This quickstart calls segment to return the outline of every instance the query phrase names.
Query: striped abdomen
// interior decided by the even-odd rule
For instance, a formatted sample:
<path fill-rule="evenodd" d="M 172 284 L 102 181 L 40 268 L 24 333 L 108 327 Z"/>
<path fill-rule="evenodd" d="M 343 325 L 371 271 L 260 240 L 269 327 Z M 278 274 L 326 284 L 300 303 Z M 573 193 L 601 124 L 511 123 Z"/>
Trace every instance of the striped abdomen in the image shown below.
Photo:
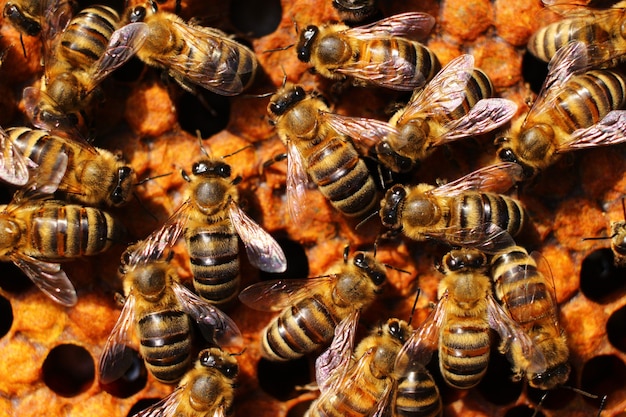
<path fill-rule="evenodd" d="M 188 316 L 182 311 L 174 309 L 150 312 L 140 317 L 137 322 L 137 331 L 140 341 L 140 353 L 144 360 L 147 368 L 159 381 L 171 384 L 175 383 L 182 378 L 191 365 L 191 329 Z"/>
<path fill-rule="evenodd" d="M 460 118 L 467 114 L 476 104 L 480 100 L 493 97 L 494 93 L 494 88 L 492 83 L 488 76 L 479 68 L 474 69 L 470 78 L 467 83 L 465 90 L 465 97 L 460 105 L 450 113 L 449 120 L 455 120 Z"/>
<path fill-rule="evenodd" d="M 506 196 L 493 193 L 465 192 L 458 196 L 454 197 L 454 201 L 450 205 L 450 215 L 449 226 L 464 230 L 468 229 L 472 230 L 481 228 L 488 224 L 494 224 L 506 231 L 512 236 L 516 236 L 522 229 L 524 224 L 526 215 L 524 210 L 520 203 L 516 200 Z"/>
<path fill-rule="evenodd" d="M 193 282 L 196 292 L 205 299 L 214 304 L 226 303 L 236 297 L 240 283 L 239 244 L 238 237 L 230 219 L 227 215 L 227 211 L 223 211 L 224 216 L 219 216 L 211 222 L 207 219 L 207 224 L 194 227 L 190 226 L 185 235 L 190 258 L 191 268 L 194 278 Z"/>
<path fill-rule="evenodd" d="M 566 83 L 556 98 L 555 104 L 547 114 L 550 118 L 550 122 L 558 125 L 567 132 L 571 133 L 577 129 L 592 126 L 604 118 L 610 111 L 622 108 L 626 103 L 626 78 L 619 73 L 608 70 L 592 70 L 580 75 L 571 77 Z M 556 142 L 567 142 L 569 137 L 559 137 Z"/>
<path fill-rule="evenodd" d="M 398 380 L 395 408 L 395 416 L 400 417 L 437 417 L 442 415 L 442 403 L 438 388 L 433 378 L 426 369 L 409 371 Z"/>
<path fill-rule="evenodd" d="M 376 188 L 373 180 L 365 164 L 347 138 L 337 135 L 329 133 L 331 137 L 323 138 L 320 143 L 302 152 L 306 161 L 307 171 L 321 192 L 331 203 L 337 209 L 347 216 L 356 217 L 369 213 L 373 208 L 376 202 Z"/>
<path fill-rule="evenodd" d="M 42 169 L 55 171 L 59 169 L 57 165 L 58 157 L 60 153 L 71 154 L 70 148 L 60 140 L 55 140 L 47 131 L 41 130 L 35 130 L 24 127 L 15 127 L 7 130 L 7 133 L 19 151 L 38 165 L 40 170 Z"/>
<path fill-rule="evenodd" d="M 20 209 L 28 211 L 27 229 L 26 237 L 29 243 L 23 253 L 42 260 L 56 260 L 96 254 L 106 250 L 114 243 L 121 241 L 125 233 L 125 229 L 121 223 L 106 212 L 95 208 L 63 203 L 51 200 Z"/>
<path fill-rule="evenodd" d="M 67 64 L 76 70 L 89 71 L 92 64 L 100 58 L 104 53 L 108 44 L 112 34 L 119 26 L 120 18 L 117 12 L 112 8 L 102 5 L 95 5 L 84 9 L 75 16 L 70 22 L 66 30 L 62 33 L 58 53 Z"/>
<path fill-rule="evenodd" d="M 276 361 L 283 361 L 295 359 L 312 352 L 329 343 L 333 338 L 336 325 L 344 318 L 328 307 L 329 301 L 318 295 L 312 295 L 287 308 L 266 327 L 263 333 L 262 344 L 262 352 L 266 358 Z"/>
<path fill-rule="evenodd" d="M 489 324 L 484 318 L 487 314 L 476 314 L 472 316 L 455 316 L 449 311 L 447 321 L 441 330 L 439 348 L 439 362 L 442 375 L 449 384 L 459 389 L 468 389 L 479 383 L 487 368 L 490 352 L 490 343 Z"/>
<path fill-rule="evenodd" d="M 539 271 L 533 258 L 522 247 L 516 246 L 494 255 L 491 262 L 492 268 L 492 276 L 495 283 L 495 292 L 497 297 L 505 306 L 514 320 L 525 328 L 530 327 L 537 321 L 548 318 L 555 321 L 557 312 L 555 300 L 552 295 L 551 289 L 544 275 Z"/>

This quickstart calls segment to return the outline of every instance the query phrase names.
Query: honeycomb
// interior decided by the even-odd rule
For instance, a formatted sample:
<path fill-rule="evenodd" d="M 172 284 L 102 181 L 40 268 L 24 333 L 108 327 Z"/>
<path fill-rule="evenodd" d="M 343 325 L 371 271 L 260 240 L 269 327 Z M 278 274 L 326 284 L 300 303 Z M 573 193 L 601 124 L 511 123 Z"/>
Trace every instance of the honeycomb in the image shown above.
<path fill-rule="evenodd" d="M 227 159 L 235 174 L 244 178 L 239 186 L 243 207 L 282 244 L 290 262 L 285 278 L 318 276 L 340 258 L 345 245 L 370 251 L 380 230 L 374 220 L 360 227 L 336 213 L 316 190 L 308 190 L 302 225 L 291 224 L 284 200 L 286 163 L 276 163 L 263 170 L 263 164 L 285 150 L 266 118 L 267 93 L 271 93 L 287 79 L 323 93 L 330 99 L 333 110 L 342 114 L 387 119 L 392 105 L 404 99 L 400 94 L 378 89 L 345 88 L 339 92 L 332 83 L 310 73 L 292 49 L 276 50 L 295 43 L 297 28 L 338 20 L 330 1 L 256 0 L 207 1 L 183 0 L 180 15 L 185 19 L 195 18 L 233 34 L 256 51 L 262 67 L 251 90 L 231 99 L 200 92 L 206 104 L 135 60 L 105 81 L 106 101 L 98 110 L 95 144 L 122 152 L 141 179 L 171 173 L 136 186 L 137 199 L 112 212 L 124 220 L 130 231 L 129 241 L 140 240 L 160 225 L 181 202 L 186 184 L 179 173 L 202 156 L 196 132 L 201 132 L 203 146 L 218 157 L 254 145 Z M 614 268 L 608 240 L 583 241 L 585 237 L 609 236 L 611 222 L 623 220 L 621 200 L 626 186 L 623 167 L 626 146 L 569 154 L 518 194 L 531 215 L 533 225 L 518 241 L 530 250 L 539 250 L 551 267 L 563 327 L 568 335 L 573 370 L 567 386 L 608 397 L 601 415 L 626 417 L 626 270 Z M 113 295 L 122 288 L 116 272 L 122 244 L 105 254 L 63 265 L 78 291 L 78 305 L 68 309 L 51 302 L 11 263 L 0 264 L 0 416 L 129 416 L 171 392 L 173 388 L 158 382 L 146 372 L 140 360 L 124 380 L 105 386 L 98 383 L 96 367 L 102 348 L 120 312 Z M 428 12 L 437 18 L 437 24 L 427 43 L 444 64 L 461 53 L 473 53 L 479 66 L 491 77 L 500 95 L 518 102 L 522 114 L 528 97 L 535 97 L 547 68 L 525 53 L 525 42 L 533 31 L 556 17 L 542 10 L 540 0 L 379 0 L 382 16 L 414 10 Z M 257 336 L 272 316 L 237 304 L 226 310 L 242 331 L 247 348 L 238 359 L 241 368 L 235 403 L 235 416 L 301 417 L 316 394 L 299 388 L 313 380 L 313 360 L 308 358 L 281 365 L 261 359 Z M 431 367 L 442 393 L 445 416 L 494 416 L 501 417 L 542 416 L 594 416 L 601 403 L 567 388 L 556 389 L 543 398 L 543 393 L 511 379 L 510 366 L 504 357 L 494 352 L 486 378 L 475 388 L 464 392 L 444 386 L 433 359 Z M 440 277 L 433 266 L 446 249 L 434 244 L 421 244 L 399 239 L 380 242 L 376 258 L 410 273 L 390 270 L 387 290 L 361 320 L 367 327 L 391 317 L 408 318 L 417 286 L 421 291 L 414 324 L 426 318 Z M 2 49 L 9 48 L 0 72 L 0 126 L 27 125 L 20 97 L 23 88 L 37 82 L 41 75 L 39 39 L 24 37 L 24 55 L 18 33 L 3 21 L 0 42 Z M 433 182 L 440 178 L 453 179 L 495 160 L 494 135 L 459 142 L 436 152 L 408 182 Z M 242 256 L 243 286 L 278 277 L 255 270 Z M 177 248 L 174 262 L 183 280 L 191 280 L 184 248 Z M 174 2 L 169 0 L 159 7 L 173 12 Z M 121 11 L 124 6 L 121 1 L 109 4 Z M 4 202 L 10 199 L 11 189 L 3 191 Z"/>

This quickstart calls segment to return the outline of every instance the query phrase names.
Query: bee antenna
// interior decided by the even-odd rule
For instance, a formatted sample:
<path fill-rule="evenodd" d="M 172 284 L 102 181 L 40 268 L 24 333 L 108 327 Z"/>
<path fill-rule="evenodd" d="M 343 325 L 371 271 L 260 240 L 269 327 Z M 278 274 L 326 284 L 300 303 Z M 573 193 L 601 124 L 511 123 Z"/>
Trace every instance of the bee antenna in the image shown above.
<path fill-rule="evenodd" d="M 386 263 L 383 263 L 383 267 L 384 266 L 389 269 L 392 269 L 398 271 L 402 273 L 410 274 L 410 272 Z"/>
<path fill-rule="evenodd" d="M 230 353 L 230 356 L 239 356 L 243 355 L 243 354 L 247 349 L 247 347 L 244 347 L 240 352 L 236 353 Z"/>
<path fill-rule="evenodd" d="M 243 94 L 239 97 L 254 98 L 263 98 L 271 96 L 275 93 L 273 91 L 271 92 L 264 93 L 258 94 Z"/>
<path fill-rule="evenodd" d="M 421 290 L 422 289 L 418 288 L 415 299 L 414 300 L 410 315 L 409 316 L 407 323 L 410 326 L 416 309 L 417 302 L 421 292 Z"/>
<path fill-rule="evenodd" d="M 199 146 L 202 152 L 207 158 L 211 158 L 210 152 L 203 146 L 201 133 L 199 129 L 198 128 L 195 132 L 198 140 Z"/>
<path fill-rule="evenodd" d="M 242 182 L 242 177 L 240 176 L 238 176 L 234 178 L 231 183 L 233 185 L 237 185 Z"/>
<path fill-rule="evenodd" d="M 147 208 L 142 200 L 139 196 L 138 194 L 133 191 L 132 194 L 137 201 L 138 203 L 146 212 L 151 217 L 156 221 L 158 221 L 158 218 Z"/>
<path fill-rule="evenodd" d="M 350 246 L 348 243 L 344 249 L 343 253 L 343 257 L 344 263 L 346 263 L 348 262 L 348 258 L 350 250 Z"/>
<path fill-rule="evenodd" d="M 531 417 L 536 417 L 541 408 L 544 401 L 548 394 L 548 392 L 545 392 L 542 396 L 535 409 Z"/>
<path fill-rule="evenodd" d="M 170 173 L 160 174 L 155 176 L 149 177 L 147 177 L 133 184 L 133 186 L 137 186 L 142 185 L 149 181 L 160 178 L 168 176 L 173 174 L 173 172 L 168 172 Z"/>
<path fill-rule="evenodd" d="M 373 217 L 377 216 L 379 213 L 379 211 L 377 210 L 370 214 L 362 220 L 355 226 L 355 230 L 358 230 L 362 225 L 368 221 Z"/>
<path fill-rule="evenodd" d="M 191 182 L 191 180 L 190 178 L 184 169 L 181 169 L 181 175 L 186 182 Z"/>
<path fill-rule="evenodd" d="M 582 239 L 583 241 L 594 240 L 606 240 L 614 238 L 617 234 L 613 234 L 613 235 L 606 237 L 586 237 Z"/>
<path fill-rule="evenodd" d="M 244 150 L 249 148 L 253 148 L 254 146 L 253 144 L 249 144 L 229 154 L 227 154 L 221 157 L 224 159 L 228 158 Z"/>
<path fill-rule="evenodd" d="M 588 398 L 595 399 L 601 398 L 599 396 L 599 395 L 592 394 L 588 392 L 578 388 L 572 386 L 566 385 L 561 385 L 561 388 L 568 389 L 574 392 L 584 396 Z M 602 400 L 604 401 L 605 400 L 607 396 L 605 395 Z"/>
<path fill-rule="evenodd" d="M 606 402 L 608 395 L 606 394 L 602 397 L 600 406 L 596 417 L 600 417 L 601 413 L 604 408 L 606 404 Z"/>
<path fill-rule="evenodd" d="M 263 51 L 264 55 L 266 53 L 270 53 L 287 50 L 295 45 L 295 43 L 293 43 L 286 46 L 270 49 Z"/>

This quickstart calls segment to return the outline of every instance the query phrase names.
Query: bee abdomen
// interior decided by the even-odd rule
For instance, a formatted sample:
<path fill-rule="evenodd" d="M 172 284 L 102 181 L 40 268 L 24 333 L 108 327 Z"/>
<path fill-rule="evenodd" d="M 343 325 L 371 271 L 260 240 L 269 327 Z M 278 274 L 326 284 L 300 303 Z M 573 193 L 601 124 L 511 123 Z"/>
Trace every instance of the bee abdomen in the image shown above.
<path fill-rule="evenodd" d="M 181 379 L 190 366 L 191 362 L 191 328 L 185 312 L 172 310 L 155 312 L 143 316 L 138 322 L 141 347 L 140 351 L 151 373 L 159 380 L 166 383 L 175 383 Z"/>
<path fill-rule="evenodd" d="M 341 319 L 331 312 L 319 298 L 315 296 L 303 300 L 286 310 L 279 316 L 274 319 L 263 332 L 262 349 L 264 356 L 271 360 L 282 361 L 296 359 L 307 353 L 311 353 L 331 340 L 334 334 L 335 327 Z"/>
<path fill-rule="evenodd" d="M 564 46 L 573 41 L 582 41 L 586 43 L 601 43 L 608 40 L 608 33 L 588 20 L 580 19 L 565 19 L 540 29 L 531 36 L 528 43 L 528 48 L 533 55 L 546 62 L 550 61 L 559 49 Z"/>
<path fill-rule="evenodd" d="M 455 120 L 465 116 L 478 101 L 488 98 L 493 97 L 494 93 L 494 88 L 492 83 L 488 76 L 479 68 L 474 69 L 470 78 L 467 83 L 465 90 L 465 96 L 461 104 L 448 115 L 448 120 Z"/>
<path fill-rule="evenodd" d="M 432 417 L 441 416 L 442 410 L 442 404 L 437 385 L 431 375 L 425 370 L 407 372 L 398 382 L 395 410 L 395 416 L 412 417 L 418 416 L 423 417 Z"/>
<path fill-rule="evenodd" d="M 489 328 L 477 324 L 473 327 L 470 322 L 466 323 L 462 322 L 458 325 L 452 324 L 443 330 L 439 361 L 442 374 L 448 383 L 457 388 L 468 389 L 476 385 L 485 373 L 489 361 L 490 347 Z M 469 321 L 469 318 L 464 318 L 463 321 Z"/>
<path fill-rule="evenodd" d="M 506 196 L 490 193 L 486 193 L 468 192 L 458 199 L 454 208 L 457 212 L 452 214 L 451 226 L 457 226 L 461 229 L 475 229 L 490 223 L 495 225 L 508 232 L 510 235 L 515 236 L 521 231 L 525 221 L 525 212 L 520 203 L 513 199 Z"/>

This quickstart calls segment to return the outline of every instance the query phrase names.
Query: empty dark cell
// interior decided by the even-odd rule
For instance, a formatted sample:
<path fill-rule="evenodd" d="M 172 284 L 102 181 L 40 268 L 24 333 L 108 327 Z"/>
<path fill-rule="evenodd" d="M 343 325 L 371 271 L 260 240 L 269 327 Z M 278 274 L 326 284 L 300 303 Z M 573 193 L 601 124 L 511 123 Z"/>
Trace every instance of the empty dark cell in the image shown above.
<path fill-rule="evenodd" d="M 557 388 L 549 391 L 545 391 L 532 388 L 529 388 L 527 394 L 530 400 L 537 405 L 538 408 L 553 410 L 559 410 L 565 408 L 574 401 L 576 394 L 573 390 L 566 388 Z M 575 380 L 572 373 L 566 384 L 567 386 L 571 386 L 571 381 Z"/>
<path fill-rule="evenodd" d="M 500 354 L 494 346 L 491 352 L 490 360 L 487 372 L 477 387 L 481 394 L 490 402 L 497 405 L 504 405 L 514 402 L 520 396 L 523 386 L 521 382 L 516 382 L 512 381 L 512 374 L 510 362 L 506 359 L 504 355 Z"/>
<path fill-rule="evenodd" d="M 289 410 L 286 417 L 303 417 L 313 401 L 309 400 L 310 401 L 304 401 L 297 404 Z"/>
<path fill-rule="evenodd" d="M 112 73 L 111 78 L 122 83 L 130 83 L 138 81 L 142 74 L 145 68 L 145 65 L 142 61 L 135 57 L 133 57 L 121 67 Z"/>
<path fill-rule="evenodd" d="M 626 399 L 626 365 L 618 357 L 611 355 L 604 355 L 595 357 L 586 362 L 582 370 L 581 387 L 582 390 L 591 394 L 602 396 L 607 395 L 608 397 L 606 405 L 607 410 Z M 600 407 L 600 400 L 590 398 L 583 396 L 584 400 L 596 407 Z"/>
<path fill-rule="evenodd" d="M 4 297 L 0 296 L 0 338 L 5 336 L 9 331 L 12 325 L 13 321 L 13 316 L 12 307 L 10 301 Z"/>
<path fill-rule="evenodd" d="M 285 401 L 296 397 L 302 393 L 296 387 L 305 385 L 311 382 L 310 370 L 307 358 L 301 358 L 297 360 L 285 362 L 273 362 L 262 358 L 258 363 L 257 372 L 260 387 L 267 393 L 272 396 L 281 401 Z"/>
<path fill-rule="evenodd" d="M 438 353 L 434 351 L 433 357 L 427 365 L 426 367 L 435 381 L 438 388 L 444 406 L 451 404 L 461 399 L 464 395 L 464 391 L 459 389 L 453 388 L 446 383 L 440 371 L 439 364 Z"/>
<path fill-rule="evenodd" d="M 541 411 L 535 410 L 525 405 L 521 405 L 516 407 L 512 408 L 506 412 L 505 417 L 546 417 Z"/>
<path fill-rule="evenodd" d="M 522 74 L 525 81 L 529 83 L 531 89 L 534 93 L 538 94 L 544 82 L 548 72 L 547 64 L 532 55 L 532 54 L 528 52 L 524 54 L 522 65 Z"/>
<path fill-rule="evenodd" d="M 284 239 L 276 239 L 285 254 L 287 261 L 287 268 L 285 272 L 279 274 L 260 271 L 259 275 L 261 280 L 285 279 L 298 278 L 306 278 L 309 273 L 308 259 L 302 245 L 292 240 L 283 238 Z"/>
<path fill-rule="evenodd" d="M 613 313 L 608 320 L 606 326 L 608 338 L 611 344 L 621 351 L 626 352 L 626 306 L 624 306 Z"/>
<path fill-rule="evenodd" d="M 228 124 L 230 113 L 230 103 L 228 98 L 202 89 L 198 88 L 197 94 L 193 94 L 188 92 L 183 93 L 178 104 L 177 112 L 179 116 L 179 123 L 183 129 L 193 135 L 199 131 L 202 138 L 207 138 L 224 129 Z"/>
<path fill-rule="evenodd" d="M 263 1 L 253 0 L 232 0 L 230 6 L 231 21 L 238 31 L 245 34 L 250 34 L 254 37 L 260 37 L 274 32 L 280 22 L 282 14 L 282 9 L 280 0 L 267 0 Z"/>
<path fill-rule="evenodd" d="M 83 347 L 71 344 L 64 344 L 56 347 L 50 351 L 42 366 L 42 371 L 44 383 L 53 391 L 57 394 L 64 397 L 70 397 L 75 396 L 87 390 L 93 382 L 95 374 L 95 367 L 93 359 L 87 350 Z"/>
<path fill-rule="evenodd" d="M 138 413 L 139 412 L 155 404 L 161 400 L 157 398 L 145 398 L 138 401 L 132 406 L 127 415 L 127 417 L 131 417 Z"/>
<path fill-rule="evenodd" d="M 101 384 L 103 390 L 118 398 L 127 398 L 142 390 L 145 386 L 147 381 L 147 371 L 143 359 L 141 358 L 136 350 L 126 347 L 125 355 L 129 355 L 132 362 L 130 368 L 118 379 L 108 384 Z"/>
<path fill-rule="evenodd" d="M 607 302 L 621 295 L 626 288 L 626 269 L 615 267 L 613 263 L 613 253 L 609 248 L 604 248 L 593 252 L 584 259 L 581 266 L 580 281 L 580 287 L 583 294 L 588 298 L 597 302 Z"/>
<path fill-rule="evenodd" d="M 16 266 L 10 262 L 0 263 L 0 288 L 10 293 L 17 294 L 22 293 L 30 289 L 33 285 L 32 281 Z"/>

